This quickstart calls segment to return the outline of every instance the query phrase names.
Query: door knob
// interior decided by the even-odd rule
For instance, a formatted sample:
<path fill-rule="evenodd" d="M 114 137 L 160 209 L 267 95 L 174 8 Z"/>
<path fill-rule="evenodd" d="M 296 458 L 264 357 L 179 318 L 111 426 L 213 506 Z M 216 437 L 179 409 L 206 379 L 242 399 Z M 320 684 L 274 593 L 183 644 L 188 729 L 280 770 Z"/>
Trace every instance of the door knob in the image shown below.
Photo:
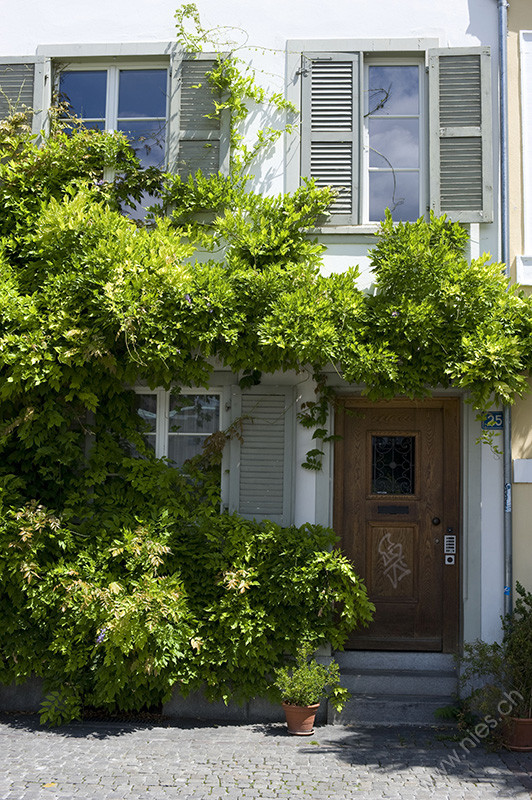
<path fill-rule="evenodd" d="M 441 521 L 440 518 L 435 516 L 435 517 L 432 518 L 432 524 L 436 526 L 439 525 L 440 525 Z"/>

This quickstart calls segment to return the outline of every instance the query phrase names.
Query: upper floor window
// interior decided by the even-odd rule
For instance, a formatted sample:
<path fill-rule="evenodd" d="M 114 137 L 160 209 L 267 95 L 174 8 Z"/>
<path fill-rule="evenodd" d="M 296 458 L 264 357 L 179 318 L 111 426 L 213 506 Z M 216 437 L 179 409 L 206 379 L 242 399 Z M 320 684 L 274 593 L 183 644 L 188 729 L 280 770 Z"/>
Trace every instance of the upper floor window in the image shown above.
<path fill-rule="evenodd" d="M 122 68 L 111 66 L 104 69 L 64 69 L 59 74 L 59 99 L 66 103 L 69 112 L 80 118 L 87 127 L 94 127 L 104 130 L 120 130 L 127 136 L 136 152 L 143 167 L 154 166 L 164 169 L 166 157 L 166 132 L 169 90 L 168 83 L 168 69 L 148 68 Z"/>
<path fill-rule="evenodd" d="M 491 146 L 491 102 L 489 48 L 429 49 L 424 52 L 414 43 L 410 54 L 398 55 L 404 40 L 394 47 L 392 42 L 383 43 L 389 52 L 361 48 L 331 50 L 332 40 L 313 42 L 289 42 L 289 99 L 301 103 L 300 143 L 289 142 L 288 185 L 294 187 L 301 178 L 313 178 L 319 186 L 332 186 L 338 194 L 330 209 L 329 225 L 358 225 L 381 221 L 388 207 L 395 221 L 412 221 L 432 210 L 437 214 L 448 213 L 454 220 L 462 222 L 490 222 L 493 217 L 493 166 Z M 299 161 L 290 151 L 300 144 Z"/>
<path fill-rule="evenodd" d="M 201 170 L 205 175 L 229 171 L 230 139 L 226 115 L 215 115 L 217 96 L 208 80 L 208 74 L 216 62 L 216 56 L 207 53 L 185 54 L 175 42 L 117 44 L 117 52 L 113 54 L 113 46 L 106 44 L 44 45 L 37 48 L 37 54 L 26 57 L 2 57 L 0 67 L 0 120 L 22 107 L 33 109 L 33 131 L 37 134 L 47 129 L 47 115 L 53 95 L 59 95 L 88 127 L 124 131 L 135 149 L 143 167 L 154 166 L 178 173 L 184 178 Z"/>

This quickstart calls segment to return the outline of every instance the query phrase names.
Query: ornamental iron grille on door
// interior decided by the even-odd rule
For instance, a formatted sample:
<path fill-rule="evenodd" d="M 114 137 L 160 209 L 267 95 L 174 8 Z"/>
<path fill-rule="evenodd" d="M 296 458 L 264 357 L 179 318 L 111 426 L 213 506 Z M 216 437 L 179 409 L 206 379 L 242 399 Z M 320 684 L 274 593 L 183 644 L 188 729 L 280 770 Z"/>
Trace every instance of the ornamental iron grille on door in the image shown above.
<path fill-rule="evenodd" d="M 413 495 L 415 491 L 415 436 L 388 436 L 373 435 L 371 439 L 372 461 L 372 477 L 371 490 L 373 494 Z"/>

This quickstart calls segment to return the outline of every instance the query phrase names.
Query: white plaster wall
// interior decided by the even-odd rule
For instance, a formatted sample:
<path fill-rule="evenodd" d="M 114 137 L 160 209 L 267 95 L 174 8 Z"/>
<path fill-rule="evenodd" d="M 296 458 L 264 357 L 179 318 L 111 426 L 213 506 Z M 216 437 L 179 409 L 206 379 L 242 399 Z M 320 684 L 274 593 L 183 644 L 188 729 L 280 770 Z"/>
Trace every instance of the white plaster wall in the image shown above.
<path fill-rule="evenodd" d="M 481 497 L 481 538 L 482 542 L 481 557 L 481 623 L 480 638 L 490 642 L 500 638 L 500 617 L 504 612 L 504 566 L 503 519 L 504 512 L 502 503 L 504 482 L 503 471 L 503 457 L 494 453 L 488 444 L 474 445 L 481 448 L 481 485 L 483 489 Z M 502 445 L 502 433 L 495 436 L 495 443 L 500 449 Z M 496 487 L 496 491 L 490 492 L 487 487 Z"/>
<path fill-rule="evenodd" d="M 270 0 L 267 7 L 244 0 L 226 0 L 223 4 L 214 0 L 196 0 L 206 27 L 234 26 L 233 39 L 239 43 L 247 40 L 249 46 L 273 48 L 283 52 L 286 38 L 318 37 L 370 37 L 437 36 L 443 46 L 471 46 L 479 44 L 496 44 L 496 0 L 451 0 L 432 2 L 425 0 L 379 0 L 378 8 L 374 0 L 335 0 L 334 4 L 315 0 Z M 93 0 L 89 4 L 83 0 L 20 0 L 3 4 L 0 43 L 1 54 L 26 55 L 33 53 L 38 44 L 82 42 L 127 42 L 167 40 L 173 38 L 175 9 L 180 5 L 176 0 Z M 274 66 L 278 55 L 266 53 L 264 57 Z"/>
<path fill-rule="evenodd" d="M 481 430 L 475 411 L 469 404 L 464 403 L 462 420 L 463 474 L 463 549 L 462 553 L 463 635 L 464 641 L 472 641 L 478 637 L 490 642 L 501 639 L 500 617 L 504 612 L 503 502 L 503 460 L 488 444 L 479 444 L 478 440 Z M 501 448 L 500 436 L 495 436 L 495 444 Z"/>

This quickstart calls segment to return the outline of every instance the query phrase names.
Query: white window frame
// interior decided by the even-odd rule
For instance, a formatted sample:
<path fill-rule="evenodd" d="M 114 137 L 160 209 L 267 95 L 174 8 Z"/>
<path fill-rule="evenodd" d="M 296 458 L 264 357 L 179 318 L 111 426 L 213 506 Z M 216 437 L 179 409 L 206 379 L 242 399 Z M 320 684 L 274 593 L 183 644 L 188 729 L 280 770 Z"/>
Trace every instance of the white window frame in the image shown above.
<path fill-rule="evenodd" d="M 170 399 L 172 392 L 163 388 L 159 388 L 152 390 L 146 387 L 136 386 L 134 390 L 136 394 L 155 396 L 157 400 L 155 437 L 155 454 L 157 458 L 168 458 L 168 441 L 170 421 Z M 220 398 L 219 413 L 219 430 L 223 430 L 229 424 L 225 417 L 224 400 L 222 387 L 214 387 L 207 390 L 200 388 L 182 388 L 179 395 L 185 396 L 208 395 L 216 395 Z M 206 438 L 211 434 L 206 434 L 204 438 Z M 184 432 L 183 435 L 189 435 Z M 189 434 L 195 436 L 197 434 Z"/>
<path fill-rule="evenodd" d="M 301 110 L 301 85 L 298 76 L 301 69 L 301 54 L 308 52 L 358 52 L 363 56 L 359 89 L 362 93 L 366 84 L 366 64 L 386 63 L 391 64 L 419 64 L 421 72 L 426 71 L 428 51 L 440 46 L 439 38 L 421 38 L 379 39 L 296 39 L 287 41 L 287 99 L 293 103 L 297 109 Z M 366 167 L 368 145 L 365 120 L 360 121 L 364 123 L 360 127 L 362 140 L 360 150 L 359 223 L 352 225 L 326 225 L 319 229 L 321 233 L 374 233 L 380 228 L 379 223 L 367 221 L 368 205 L 368 173 Z M 428 206 L 430 166 L 428 156 L 428 81 L 421 80 L 420 104 L 422 137 L 420 144 L 421 173 L 420 216 Z M 300 133 L 296 131 L 286 137 L 286 151 L 285 191 L 294 191 L 300 184 Z M 366 103 L 359 103 L 362 118 Z"/>
<path fill-rule="evenodd" d="M 408 57 L 386 56 L 363 52 L 362 77 L 363 101 L 360 105 L 362 118 L 360 124 L 360 129 L 362 133 L 362 168 L 360 172 L 360 182 L 359 193 L 362 224 L 380 224 L 380 220 L 371 220 L 369 216 L 369 180 L 370 168 L 369 123 L 369 66 L 417 66 L 419 75 L 419 112 L 417 116 L 419 121 L 418 127 L 419 141 L 419 200 L 418 217 L 427 214 L 429 207 L 428 198 L 429 176 L 430 171 L 428 145 L 428 131 L 429 127 L 428 114 L 428 81 L 426 77 L 426 67 L 424 59 L 420 56 Z M 403 114 L 401 118 L 406 118 Z"/>

